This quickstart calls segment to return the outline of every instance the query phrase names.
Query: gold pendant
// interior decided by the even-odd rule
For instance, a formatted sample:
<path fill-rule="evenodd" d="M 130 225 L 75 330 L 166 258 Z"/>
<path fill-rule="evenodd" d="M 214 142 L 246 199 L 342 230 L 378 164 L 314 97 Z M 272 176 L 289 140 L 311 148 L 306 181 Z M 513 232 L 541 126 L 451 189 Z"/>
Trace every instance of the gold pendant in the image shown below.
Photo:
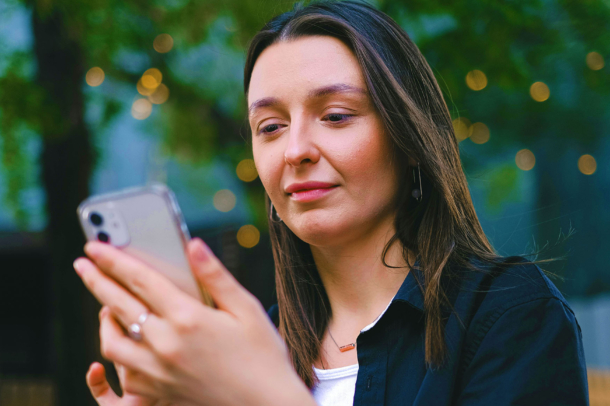
<path fill-rule="evenodd" d="M 356 348 L 355 342 L 350 344 L 339 347 L 340 352 L 345 352 Z"/>

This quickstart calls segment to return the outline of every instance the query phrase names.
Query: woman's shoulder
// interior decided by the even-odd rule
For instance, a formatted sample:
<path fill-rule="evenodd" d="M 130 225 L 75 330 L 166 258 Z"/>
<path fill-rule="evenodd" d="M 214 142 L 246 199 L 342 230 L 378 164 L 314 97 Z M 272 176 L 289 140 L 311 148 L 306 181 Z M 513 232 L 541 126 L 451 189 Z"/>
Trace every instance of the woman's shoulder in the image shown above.
<path fill-rule="evenodd" d="M 472 309 L 478 312 L 486 309 L 497 313 L 507 310 L 512 307 L 538 300 L 556 300 L 569 308 L 569 304 L 555 285 L 538 265 L 521 256 L 505 257 L 501 262 L 493 265 L 478 263 L 480 271 L 466 270 L 463 279 L 462 292 L 473 293 L 473 299 L 476 303 Z"/>
<path fill-rule="evenodd" d="M 539 394 L 529 393 L 532 399 L 539 395 L 546 400 L 553 392 L 553 399 L 561 399 L 567 404 L 580 404 L 581 400 L 586 398 L 586 368 L 580 327 L 570 306 L 554 284 L 537 264 L 532 264 L 522 257 L 511 257 L 503 259 L 507 266 L 495 266 L 480 274 L 470 273 L 463 279 L 472 285 L 461 291 L 456 305 L 462 310 L 466 327 L 460 367 L 461 393 L 465 404 L 471 399 L 481 396 L 481 388 L 493 388 L 501 393 L 505 401 L 512 404 L 512 399 L 523 394 L 514 388 L 534 388 Z M 561 383 L 562 387 L 558 390 L 555 383 Z M 466 293 L 473 287 L 477 292 Z"/>
<path fill-rule="evenodd" d="M 517 256 L 504 258 L 503 264 L 485 267 L 483 272 L 468 270 L 463 279 L 463 285 L 455 305 L 460 309 L 467 328 L 465 342 L 472 356 L 486 338 L 493 347 L 493 341 L 499 341 L 498 334 L 509 341 L 513 339 L 519 341 L 525 336 L 537 335 L 546 330 L 547 340 L 553 340 L 552 335 L 561 331 L 570 333 L 576 340 L 580 340 L 581 330 L 571 307 L 555 285 L 537 264 L 533 264 L 523 257 Z"/>

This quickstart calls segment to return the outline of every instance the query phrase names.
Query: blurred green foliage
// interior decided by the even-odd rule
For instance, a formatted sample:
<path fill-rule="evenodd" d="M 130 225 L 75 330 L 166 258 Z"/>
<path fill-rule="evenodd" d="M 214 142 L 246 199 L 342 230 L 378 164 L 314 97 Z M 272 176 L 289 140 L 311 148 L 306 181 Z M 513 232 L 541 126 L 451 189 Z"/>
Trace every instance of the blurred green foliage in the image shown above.
<path fill-rule="evenodd" d="M 547 148 L 558 151 L 576 145 L 594 153 L 603 134 L 605 108 L 610 86 L 609 67 L 594 72 L 585 65 L 586 54 L 595 50 L 603 56 L 610 56 L 610 4 L 601 0 L 538 0 L 502 2 L 493 0 L 379 0 L 374 5 L 391 16 L 409 33 L 425 55 L 436 74 L 453 116 L 486 123 L 492 132 L 490 141 L 482 145 L 470 144 L 481 154 L 491 159 L 509 150 Z M 96 66 L 103 68 L 108 82 L 128 84 L 135 87 L 144 70 L 152 66 L 160 69 L 171 92 L 170 98 L 147 120 L 162 130 L 165 147 L 170 154 L 191 162 L 202 163 L 219 156 L 235 167 L 240 160 L 251 157 L 241 75 L 247 42 L 269 18 L 293 7 L 293 1 L 232 0 L 219 1 L 201 0 L 29 0 L 21 2 L 5 0 L 5 10 L 25 6 L 41 18 L 59 12 L 67 36 L 79 45 L 86 69 Z M 23 150 L 27 137 L 39 132 L 41 126 L 57 128 L 52 132 L 61 138 L 63 125 L 55 105 L 43 102 L 54 98 L 37 85 L 31 67 L 33 55 L 21 52 L 9 55 L 8 67 L 0 72 L 0 153 L 8 187 L 4 198 L 22 225 L 28 219 L 19 202 L 28 182 L 23 176 L 31 171 Z M 514 165 L 494 168 L 489 187 L 488 204 L 494 208 L 513 196 L 518 171 Z M 106 84 L 97 89 L 104 105 L 103 121 L 97 131 L 112 121 L 124 104 Z M 266 221 L 260 182 L 254 181 L 247 186 L 257 225 L 263 228 Z M 473 91 L 466 86 L 465 77 L 473 69 L 484 71 L 489 83 L 482 91 Z M 536 102 L 529 96 L 529 86 L 536 81 L 542 81 L 550 87 L 551 97 L 545 102 Z M 170 33 L 174 40 L 173 51 L 161 55 L 152 48 L 153 40 L 160 33 Z M 464 157 L 464 166 L 473 171 L 484 167 L 486 160 L 473 159 Z"/>

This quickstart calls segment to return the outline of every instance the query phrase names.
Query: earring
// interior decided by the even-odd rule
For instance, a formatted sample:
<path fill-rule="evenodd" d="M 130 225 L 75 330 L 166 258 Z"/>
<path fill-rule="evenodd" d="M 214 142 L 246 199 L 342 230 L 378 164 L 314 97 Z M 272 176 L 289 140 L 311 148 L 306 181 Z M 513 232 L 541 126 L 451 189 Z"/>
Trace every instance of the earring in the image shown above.
<path fill-rule="evenodd" d="M 272 202 L 270 204 L 271 206 L 271 210 L 270 219 L 272 222 L 279 223 L 284 221 L 280 218 L 275 209 Z M 274 213 L 275 211 L 275 216 L 277 219 L 278 220 L 274 219 Z"/>
<path fill-rule="evenodd" d="M 419 188 L 414 188 L 412 191 L 412 195 L 417 201 L 421 201 L 423 194 L 423 192 L 421 180 L 421 174 L 420 165 L 418 162 L 417 170 L 418 168 L 419 182 Z M 413 181 L 415 184 L 416 180 L 415 173 L 415 169 L 413 169 Z"/>

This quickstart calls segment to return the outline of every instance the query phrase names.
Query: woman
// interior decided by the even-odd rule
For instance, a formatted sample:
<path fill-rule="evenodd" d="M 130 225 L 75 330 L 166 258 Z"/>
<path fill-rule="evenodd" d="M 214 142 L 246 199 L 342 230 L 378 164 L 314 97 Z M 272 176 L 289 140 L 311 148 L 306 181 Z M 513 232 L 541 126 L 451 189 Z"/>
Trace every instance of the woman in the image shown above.
<path fill-rule="evenodd" d="M 119 399 L 109 387 L 101 364 L 93 363 L 86 380 L 99 405 L 315 405 L 509 405 L 583 405 L 588 403 L 586 373 L 580 329 L 566 301 L 536 265 L 520 257 L 502 258 L 494 252 L 480 226 L 470 198 L 448 109 L 428 64 L 401 28 L 388 16 L 363 3 L 346 1 L 309 4 L 274 18 L 254 38 L 247 53 L 244 82 L 248 102 L 254 160 L 267 195 L 279 304 L 268 312 L 279 328 L 279 336 L 256 300 L 239 285 L 200 240 L 191 241 L 188 251 L 194 275 L 211 293 L 219 309 L 209 309 L 183 293 L 145 265 L 102 243 L 88 243 L 85 250 L 90 259 L 77 259 L 75 267 L 89 289 L 103 302 L 100 331 L 103 355 L 118 365 L 124 396 Z M 142 341 L 127 338 L 123 330 L 141 316 Z"/>

